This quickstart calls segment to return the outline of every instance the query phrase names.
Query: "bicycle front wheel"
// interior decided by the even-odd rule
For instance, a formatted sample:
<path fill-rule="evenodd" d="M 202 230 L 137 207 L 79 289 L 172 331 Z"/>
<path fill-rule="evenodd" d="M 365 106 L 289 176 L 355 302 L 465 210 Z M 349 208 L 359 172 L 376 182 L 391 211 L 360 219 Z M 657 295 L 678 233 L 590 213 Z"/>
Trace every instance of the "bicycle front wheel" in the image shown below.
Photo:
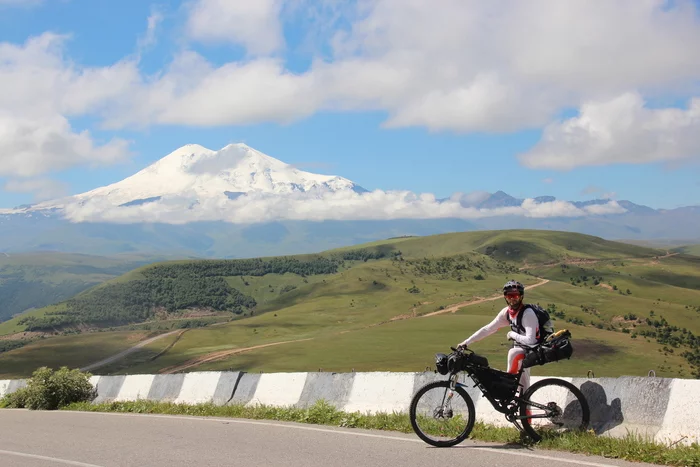
<path fill-rule="evenodd" d="M 410 421 L 414 431 L 424 442 L 437 447 L 449 447 L 460 443 L 468 437 L 473 428 L 475 420 L 475 409 L 472 399 L 464 389 L 460 387 L 450 389 L 450 381 L 435 381 L 425 385 L 418 390 L 412 399 L 409 412 Z"/>
<path fill-rule="evenodd" d="M 523 395 L 523 400 L 520 404 L 520 412 L 523 428 L 536 443 L 546 437 L 551 438 L 559 436 L 563 433 L 587 430 L 590 419 L 590 413 L 589 406 L 582 392 L 575 386 L 567 381 L 555 378 L 547 378 L 539 381 L 532 385 Z"/>

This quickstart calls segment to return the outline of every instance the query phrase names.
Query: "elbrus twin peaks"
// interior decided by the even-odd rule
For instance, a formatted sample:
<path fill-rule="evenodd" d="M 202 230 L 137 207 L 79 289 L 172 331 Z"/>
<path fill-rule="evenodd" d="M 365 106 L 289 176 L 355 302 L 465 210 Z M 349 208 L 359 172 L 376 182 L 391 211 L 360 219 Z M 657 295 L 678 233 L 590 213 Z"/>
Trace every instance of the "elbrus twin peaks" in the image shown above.
<path fill-rule="evenodd" d="M 178 149 L 124 180 L 83 193 L 12 209 L 0 209 L 0 252 L 8 253 L 41 250 L 107 255 L 118 253 L 157 253 L 206 257 L 247 257 L 306 253 L 400 236 L 427 235 L 461 231 L 516 229 L 541 229 L 576 232 L 612 239 L 648 240 L 669 239 L 700 243 L 700 207 L 657 210 L 630 202 L 599 199 L 584 201 L 562 201 L 551 196 L 517 199 L 501 191 L 491 194 L 465 191 L 440 200 L 432 195 L 401 191 L 368 190 L 341 176 L 315 174 L 301 170 L 243 144 L 232 144 L 216 151 L 191 143 Z"/>
<path fill-rule="evenodd" d="M 31 206 L 32 210 L 63 208 L 72 203 L 84 203 L 89 200 L 104 204 L 124 207 L 156 202 L 166 197 L 185 197 L 200 203 L 204 200 L 234 199 L 242 195 L 255 193 L 281 195 L 297 193 L 319 194 L 348 190 L 360 193 L 366 191 L 349 180 L 341 177 L 315 174 L 303 171 L 243 144 L 230 144 L 216 152 L 196 144 L 188 144 L 174 151 L 137 173 L 119 182 L 66 198 L 44 202 Z"/>
<path fill-rule="evenodd" d="M 158 216 L 159 212 L 183 213 L 180 221 L 213 220 L 240 221 L 273 220 L 265 214 L 258 219 L 244 214 L 241 219 L 227 211 L 236 208 L 230 202 L 244 196 L 250 202 L 280 198 L 293 198 L 297 200 L 329 200 L 329 194 L 336 201 L 341 198 L 346 205 L 354 203 L 361 208 L 343 218 L 359 220 L 364 215 L 366 219 L 404 218 L 477 218 L 504 215 L 521 215 L 533 217 L 575 217 L 592 214 L 619 214 L 629 211 L 654 211 L 627 201 L 616 202 L 604 198 L 581 202 L 558 202 L 553 196 L 540 196 L 531 200 L 530 207 L 519 211 L 513 208 L 521 208 L 525 200 L 515 198 L 501 191 L 491 194 L 485 193 L 474 196 L 459 194 L 449 198 L 437 199 L 406 192 L 390 195 L 378 189 L 376 199 L 357 200 L 347 199 L 343 195 L 360 195 L 370 191 L 343 177 L 310 173 L 278 160 L 244 144 L 228 144 L 217 152 L 197 144 L 187 144 L 124 180 L 83 193 L 8 210 L 0 210 L 0 214 L 11 214 L 35 212 L 61 212 L 74 221 L 96 221 L 100 220 L 122 222 L 146 221 L 150 215 Z M 306 220 L 338 219 L 321 213 L 317 215 L 309 215 Z M 382 209 L 383 204 L 395 207 L 397 212 L 392 213 Z M 376 208 L 386 215 L 373 214 L 366 208 Z M 173 215 L 158 220 L 172 223 Z M 544 205 L 537 208 L 538 213 L 531 213 L 533 205 Z M 115 208 L 133 208 L 138 206 L 143 208 L 115 211 Z M 319 211 L 319 205 L 307 209 Z M 593 210 L 589 206 L 605 206 Z M 207 213 L 192 214 L 203 210 Z M 421 204 L 428 207 L 414 207 Z"/>

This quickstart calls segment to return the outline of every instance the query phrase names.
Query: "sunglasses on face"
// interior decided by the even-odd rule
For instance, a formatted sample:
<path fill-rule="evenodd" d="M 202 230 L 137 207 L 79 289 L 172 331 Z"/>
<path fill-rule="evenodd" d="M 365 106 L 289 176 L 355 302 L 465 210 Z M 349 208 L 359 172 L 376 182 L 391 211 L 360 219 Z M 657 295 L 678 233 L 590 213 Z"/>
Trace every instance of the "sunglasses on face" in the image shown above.
<path fill-rule="evenodd" d="M 510 298 L 519 298 L 520 296 L 520 294 L 518 293 L 509 293 L 505 295 L 507 296 L 505 297 Z"/>

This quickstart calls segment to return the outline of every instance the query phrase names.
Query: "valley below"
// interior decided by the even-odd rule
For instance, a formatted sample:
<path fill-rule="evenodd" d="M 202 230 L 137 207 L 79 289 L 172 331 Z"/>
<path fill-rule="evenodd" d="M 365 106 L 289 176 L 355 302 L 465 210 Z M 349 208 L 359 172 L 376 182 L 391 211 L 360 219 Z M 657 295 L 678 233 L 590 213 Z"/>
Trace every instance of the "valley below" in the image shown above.
<path fill-rule="evenodd" d="M 157 262 L 137 268 L 48 307 L 33 310 L 0 324 L 1 343 L 18 346 L 0 352 L 0 378 L 28 377 L 38 366 L 88 368 L 95 374 L 167 373 L 216 370 L 263 372 L 314 371 L 433 371 L 435 353 L 444 352 L 490 321 L 504 305 L 500 291 L 505 281 L 516 278 L 527 286 L 525 302 L 541 304 L 553 317 L 555 328 L 571 330 L 574 353 L 571 359 L 532 368 L 535 375 L 615 377 L 625 375 L 689 378 L 700 378 L 700 257 L 678 251 L 645 247 L 568 232 L 528 230 L 508 230 L 453 233 L 420 237 L 402 237 L 302 255 L 231 260 L 184 260 Z M 487 357 L 493 366 L 504 370 L 508 345 L 506 328 L 475 344 L 472 350 Z"/>

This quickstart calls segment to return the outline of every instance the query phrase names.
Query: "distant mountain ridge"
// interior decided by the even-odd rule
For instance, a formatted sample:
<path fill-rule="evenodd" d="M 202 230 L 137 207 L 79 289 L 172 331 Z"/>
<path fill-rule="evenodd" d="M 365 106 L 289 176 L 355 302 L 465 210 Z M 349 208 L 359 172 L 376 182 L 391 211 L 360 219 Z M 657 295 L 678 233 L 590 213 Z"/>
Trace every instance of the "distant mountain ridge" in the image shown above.
<path fill-rule="evenodd" d="M 505 207 L 521 206 L 526 199 L 520 198 L 516 198 L 502 191 L 497 191 L 489 196 L 483 201 L 475 205 L 479 208 L 491 209 Z M 647 206 L 637 204 L 627 200 L 618 200 L 617 203 L 629 213 L 644 214 L 658 214 L 659 211 Z M 568 201 L 576 207 L 580 208 L 593 205 L 604 205 L 610 202 L 610 199 L 601 199 L 597 199 L 582 201 Z M 546 195 L 533 198 L 536 203 L 548 203 L 557 201 L 557 197 Z"/>
<path fill-rule="evenodd" d="M 75 195 L 12 209 L 0 209 L 0 251 L 13 252 L 45 250 L 103 255 L 127 252 L 155 254 L 177 254 L 205 257 L 248 257 L 305 253 L 405 235 L 424 235 L 473 230 L 535 229 L 578 232 L 610 239 L 650 240 L 700 239 L 700 205 L 658 210 L 626 200 L 595 199 L 582 201 L 566 201 L 547 195 L 526 199 L 516 198 L 503 191 L 492 193 L 458 194 L 442 199 L 406 192 L 369 191 L 350 180 L 336 175 L 321 175 L 303 171 L 243 144 L 231 144 L 217 151 L 193 144 L 181 147 L 124 180 Z"/>

